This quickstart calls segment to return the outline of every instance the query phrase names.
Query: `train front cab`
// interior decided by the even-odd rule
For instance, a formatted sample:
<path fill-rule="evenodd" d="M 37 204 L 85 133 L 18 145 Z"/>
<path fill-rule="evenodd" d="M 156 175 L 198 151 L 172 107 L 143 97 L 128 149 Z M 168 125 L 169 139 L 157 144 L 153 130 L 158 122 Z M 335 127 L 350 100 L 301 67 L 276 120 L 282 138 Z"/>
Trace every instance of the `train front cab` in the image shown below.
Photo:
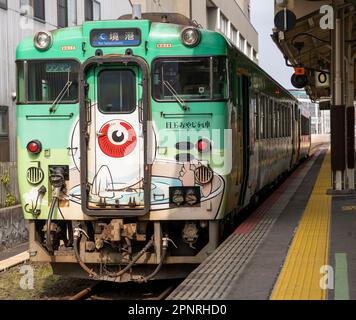
<path fill-rule="evenodd" d="M 52 262 L 56 273 L 72 273 L 81 269 L 89 276 L 100 278 L 99 272 L 123 265 L 122 272 L 105 272 L 104 279 L 122 281 L 149 279 L 149 275 L 157 277 L 177 276 L 203 261 L 217 246 L 220 240 L 220 222 L 224 217 L 228 175 L 219 161 L 224 160 L 224 133 L 228 116 L 227 101 L 229 97 L 226 49 L 226 43 L 221 35 L 205 31 L 199 47 L 192 49 L 184 46 L 176 35 L 186 29 L 184 26 L 152 24 L 152 42 L 150 51 L 145 40 L 131 51 L 124 48 L 108 48 L 100 49 L 68 44 L 67 36 L 83 44 L 80 29 L 57 31 L 50 50 L 32 52 L 33 40 L 28 39 L 21 44 L 18 51 L 19 99 L 18 108 L 18 122 L 19 178 L 25 217 L 30 222 L 30 249 L 32 261 Z M 158 38 L 163 29 L 172 36 L 172 46 L 181 48 L 165 58 Z M 101 30 L 101 23 L 119 29 L 123 28 L 122 21 L 90 23 L 83 26 L 84 34 L 90 35 L 93 29 Z M 125 21 L 123 29 L 142 24 L 142 37 L 148 37 L 148 21 Z M 77 55 L 66 52 L 64 59 L 53 59 L 59 48 L 83 50 Z M 175 69 L 186 73 L 172 78 L 181 77 L 180 88 L 169 82 Z M 215 43 L 208 56 L 204 42 Z M 37 84 L 33 93 L 28 90 L 29 84 Z M 161 134 L 162 130 L 170 133 L 170 139 Z M 215 141 L 212 135 L 213 129 L 219 133 Z M 163 265 L 166 272 L 154 272 Z M 77 94 L 78 98 L 67 101 L 69 96 Z M 200 78 L 191 76 L 199 70 Z M 52 87 L 56 80 L 59 88 Z"/>

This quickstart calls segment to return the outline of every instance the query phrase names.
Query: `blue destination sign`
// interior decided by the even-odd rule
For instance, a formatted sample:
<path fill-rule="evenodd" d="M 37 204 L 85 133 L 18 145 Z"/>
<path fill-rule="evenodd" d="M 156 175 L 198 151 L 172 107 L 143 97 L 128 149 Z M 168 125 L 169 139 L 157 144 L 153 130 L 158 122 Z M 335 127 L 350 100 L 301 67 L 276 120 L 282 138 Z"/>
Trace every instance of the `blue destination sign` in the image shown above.
<path fill-rule="evenodd" d="M 129 29 L 100 29 L 92 30 L 90 36 L 91 45 L 94 47 L 114 47 L 133 46 L 137 46 L 141 44 L 141 34 L 140 30 L 135 28 Z"/>

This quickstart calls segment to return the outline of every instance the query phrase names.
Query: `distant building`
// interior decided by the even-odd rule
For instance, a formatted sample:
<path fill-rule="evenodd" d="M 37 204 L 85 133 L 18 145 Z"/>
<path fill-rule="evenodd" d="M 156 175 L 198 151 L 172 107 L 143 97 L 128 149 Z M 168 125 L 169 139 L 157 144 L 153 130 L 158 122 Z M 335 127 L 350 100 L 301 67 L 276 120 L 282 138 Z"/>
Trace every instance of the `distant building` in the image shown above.
<path fill-rule="evenodd" d="M 330 111 L 321 111 L 318 103 L 314 103 L 310 100 L 308 96 L 304 90 L 295 90 L 293 89 L 289 91 L 299 100 L 301 104 L 303 109 L 309 112 L 311 117 L 311 134 L 330 134 L 331 130 L 330 123 Z"/>
<path fill-rule="evenodd" d="M 141 4 L 143 12 L 162 12 L 171 13 L 173 12 L 182 14 L 199 23 L 203 27 L 215 31 L 219 31 L 226 35 L 234 44 L 252 60 L 258 63 L 258 34 L 250 20 L 250 0 L 131 0 L 132 4 Z"/>
<path fill-rule="evenodd" d="M 0 0 L 0 62 L 1 66 L 0 85 L 0 161 L 14 161 L 16 157 L 16 107 L 14 96 L 16 89 L 16 76 L 15 53 L 17 45 L 24 37 L 31 35 L 40 30 L 51 30 L 63 27 L 79 25 L 85 21 L 105 19 L 115 19 L 124 14 L 131 12 L 131 4 L 129 0 L 54 0 L 47 1 L 43 0 L 15 0 L 17 1 Z"/>

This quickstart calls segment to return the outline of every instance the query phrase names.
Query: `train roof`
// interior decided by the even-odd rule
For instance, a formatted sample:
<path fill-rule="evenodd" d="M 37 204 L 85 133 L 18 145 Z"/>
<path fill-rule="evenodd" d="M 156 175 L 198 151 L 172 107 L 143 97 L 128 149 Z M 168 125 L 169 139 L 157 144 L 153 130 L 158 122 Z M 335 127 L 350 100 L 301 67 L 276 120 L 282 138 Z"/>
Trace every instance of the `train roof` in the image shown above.
<path fill-rule="evenodd" d="M 82 62 L 88 57 L 95 55 L 96 48 L 89 46 L 85 48 L 84 55 L 78 43 L 83 44 L 83 37 L 89 38 L 91 30 L 97 28 L 102 28 L 119 27 L 118 23 L 121 21 L 126 28 L 140 26 L 143 36 L 147 36 L 152 32 L 152 42 L 149 46 L 149 55 L 160 55 L 162 51 L 157 50 L 157 45 L 161 43 L 169 43 L 171 47 L 175 47 L 174 51 L 165 49 L 165 56 L 174 56 L 182 54 L 187 55 L 193 49 L 188 49 L 179 42 L 175 35 L 179 28 L 187 26 L 197 27 L 201 27 L 195 22 L 181 14 L 171 13 L 144 13 L 141 20 L 136 20 L 132 19 L 132 15 L 125 15 L 115 20 L 91 22 L 87 22 L 80 26 L 69 28 L 65 28 L 52 31 L 56 41 L 54 46 L 50 50 L 43 52 L 33 49 L 33 37 L 30 37 L 20 42 L 17 52 L 17 59 L 22 59 L 26 58 L 33 59 L 40 59 L 53 58 L 59 55 L 63 58 L 75 58 Z M 266 72 L 243 53 L 224 35 L 220 32 L 216 32 L 201 28 L 202 33 L 204 33 L 204 48 L 198 47 L 194 49 L 194 55 L 201 55 L 210 54 L 215 55 L 222 55 L 227 54 L 227 49 L 238 54 L 239 63 L 252 74 L 259 78 L 263 83 L 262 87 L 270 94 L 274 91 L 279 91 L 282 98 L 298 101 L 293 95 L 275 80 Z M 139 55 L 147 55 L 147 48 L 144 40 L 139 47 L 135 47 L 135 53 Z M 125 48 L 105 48 L 107 54 L 116 53 L 124 53 Z M 164 30 L 166 36 L 171 37 L 171 39 L 165 41 L 159 36 L 162 32 L 162 26 L 167 26 Z M 223 41 L 226 43 L 226 47 L 222 48 Z M 209 53 L 205 49 L 209 47 Z M 68 48 L 74 51 L 66 50 Z"/>
<path fill-rule="evenodd" d="M 178 25 L 196 27 L 200 27 L 200 25 L 195 21 L 194 21 L 183 15 L 178 13 L 165 13 L 149 12 L 147 13 L 143 13 L 142 16 L 142 20 L 148 20 L 154 23 L 161 23 L 174 24 Z M 122 16 L 117 19 L 119 20 L 133 20 L 131 14 L 127 14 Z"/>

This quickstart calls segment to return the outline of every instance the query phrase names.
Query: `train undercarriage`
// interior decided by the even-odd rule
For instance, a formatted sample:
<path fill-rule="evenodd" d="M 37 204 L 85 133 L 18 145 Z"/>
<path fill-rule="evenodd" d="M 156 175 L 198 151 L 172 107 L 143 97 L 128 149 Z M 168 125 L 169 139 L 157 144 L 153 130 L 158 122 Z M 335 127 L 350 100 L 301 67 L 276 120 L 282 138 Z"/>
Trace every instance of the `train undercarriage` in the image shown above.
<path fill-rule="evenodd" d="M 32 261 L 47 262 L 51 263 L 55 274 L 60 274 L 72 277 L 90 278 L 97 280 L 124 282 L 132 281 L 142 283 L 154 279 L 180 278 L 185 276 L 206 259 L 219 245 L 221 229 L 221 221 L 184 222 L 180 221 L 158 222 L 144 222 L 134 223 L 129 220 L 121 219 L 103 220 L 94 221 L 64 221 L 51 223 L 51 239 L 47 242 L 47 225 L 42 221 L 30 221 L 29 227 L 30 233 L 30 255 Z M 53 248 L 52 252 L 48 251 L 48 247 Z"/>

